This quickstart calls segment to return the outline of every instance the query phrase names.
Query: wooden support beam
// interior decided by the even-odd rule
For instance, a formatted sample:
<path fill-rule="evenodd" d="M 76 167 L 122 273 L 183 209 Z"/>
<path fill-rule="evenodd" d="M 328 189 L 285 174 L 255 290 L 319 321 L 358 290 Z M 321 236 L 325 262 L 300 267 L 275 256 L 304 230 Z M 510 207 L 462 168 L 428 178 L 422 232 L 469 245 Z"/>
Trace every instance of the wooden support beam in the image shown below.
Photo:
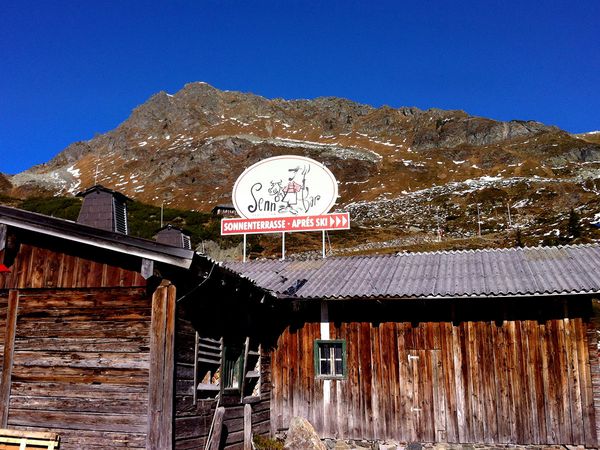
<path fill-rule="evenodd" d="M 160 450 L 172 448 L 173 391 L 174 373 L 174 345 L 175 323 L 175 287 L 167 281 L 163 281 L 153 294 L 152 301 L 152 312 L 150 334 L 150 360 L 148 414 L 148 426 L 147 449 Z"/>
<path fill-rule="evenodd" d="M 225 408 L 223 407 L 218 407 L 215 412 L 214 422 L 213 429 L 211 435 L 210 446 L 207 448 L 210 450 L 219 450 L 221 438 Z"/>
<path fill-rule="evenodd" d="M 252 450 L 252 406 L 249 404 L 245 404 L 244 407 L 244 445 L 243 450 Z"/>
<path fill-rule="evenodd" d="M 17 290 L 9 290 L 4 349 L 4 356 L 2 374 L 0 381 L 0 428 L 7 428 L 9 407 L 13 360 L 15 338 L 18 309 L 18 304 L 19 294 Z"/>

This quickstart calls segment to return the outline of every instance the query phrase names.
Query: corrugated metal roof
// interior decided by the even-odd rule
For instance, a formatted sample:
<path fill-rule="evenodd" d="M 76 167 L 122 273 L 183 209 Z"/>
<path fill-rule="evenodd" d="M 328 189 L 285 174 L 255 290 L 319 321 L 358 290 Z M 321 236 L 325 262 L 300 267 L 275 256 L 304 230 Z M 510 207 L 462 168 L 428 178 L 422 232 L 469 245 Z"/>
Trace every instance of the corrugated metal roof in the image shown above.
<path fill-rule="evenodd" d="M 261 287 L 279 295 L 307 299 L 323 298 L 330 299 L 357 298 L 420 298 L 495 297 L 533 295 L 582 294 L 600 293 L 600 245 L 578 245 L 580 246 L 541 247 L 421 253 L 406 253 L 394 255 L 341 257 L 305 261 L 285 260 L 271 260 L 223 263 L 226 267 L 248 278 Z"/>

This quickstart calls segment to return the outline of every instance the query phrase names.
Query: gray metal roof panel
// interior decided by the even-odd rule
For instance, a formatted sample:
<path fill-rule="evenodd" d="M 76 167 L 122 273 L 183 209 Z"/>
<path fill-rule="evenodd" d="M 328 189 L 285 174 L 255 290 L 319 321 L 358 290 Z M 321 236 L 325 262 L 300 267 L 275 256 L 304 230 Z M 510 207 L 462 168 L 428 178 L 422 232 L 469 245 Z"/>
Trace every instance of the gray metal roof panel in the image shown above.
<path fill-rule="evenodd" d="M 541 295 L 599 293 L 600 286 L 600 245 L 590 245 L 440 252 L 331 258 L 307 261 L 256 261 L 245 263 L 225 263 L 226 266 L 252 280 L 259 286 L 281 296 L 292 286 L 299 286 L 291 296 L 298 298 L 406 298 Z M 296 283 L 300 280 L 307 280 L 301 287 Z"/>

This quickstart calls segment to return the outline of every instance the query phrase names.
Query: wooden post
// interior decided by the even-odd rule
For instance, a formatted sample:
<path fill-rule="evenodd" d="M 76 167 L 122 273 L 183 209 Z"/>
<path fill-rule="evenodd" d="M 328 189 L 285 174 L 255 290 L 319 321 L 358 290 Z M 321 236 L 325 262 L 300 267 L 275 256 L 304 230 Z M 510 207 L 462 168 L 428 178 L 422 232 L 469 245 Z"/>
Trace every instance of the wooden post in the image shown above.
<path fill-rule="evenodd" d="M 18 309 L 18 304 L 19 294 L 17 290 L 9 290 L 8 303 L 6 322 L 6 327 L 4 347 L 4 355 L 2 373 L 0 381 L 0 428 L 7 428 L 10 396 L 11 382 L 15 338 Z"/>
<path fill-rule="evenodd" d="M 148 424 L 147 449 L 158 450 L 172 448 L 173 393 L 174 357 L 175 299 L 175 287 L 165 280 L 156 290 L 152 297 L 152 312 L 150 332 L 150 365 L 148 395 Z"/>
<path fill-rule="evenodd" d="M 209 445 L 209 450 L 219 450 L 220 443 L 221 439 L 223 420 L 225 411 L 225 407 L 218 407 L 215 412 L 214 425 L 211 436 L 210 447 Z"/>
<path fill-rule="evenodd" d="M 244 445 L 243 450 L 252 450 L 252 408 L 250 404 L 245 404 L 244 407 Z"/>

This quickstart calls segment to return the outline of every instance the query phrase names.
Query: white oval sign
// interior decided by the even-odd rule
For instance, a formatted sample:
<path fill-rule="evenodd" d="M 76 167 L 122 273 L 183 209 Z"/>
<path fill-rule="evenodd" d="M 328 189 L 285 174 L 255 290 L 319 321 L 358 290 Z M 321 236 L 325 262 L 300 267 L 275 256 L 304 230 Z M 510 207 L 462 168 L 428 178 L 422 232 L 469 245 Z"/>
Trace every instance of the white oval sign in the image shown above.
<path fill-rule="evenodd" d="M 246 218 L 287 216 L 294 215 L 319 215 L 327 213 L 332 207 L 336 201 L 338 193 L 337 181 L 329 169 L 317 161 L 302 156 L 284 155 L 270 158 L 260 161 L 245 170 L 235 183 L 232 195 L 233 204 L 239 215 Z"/>

